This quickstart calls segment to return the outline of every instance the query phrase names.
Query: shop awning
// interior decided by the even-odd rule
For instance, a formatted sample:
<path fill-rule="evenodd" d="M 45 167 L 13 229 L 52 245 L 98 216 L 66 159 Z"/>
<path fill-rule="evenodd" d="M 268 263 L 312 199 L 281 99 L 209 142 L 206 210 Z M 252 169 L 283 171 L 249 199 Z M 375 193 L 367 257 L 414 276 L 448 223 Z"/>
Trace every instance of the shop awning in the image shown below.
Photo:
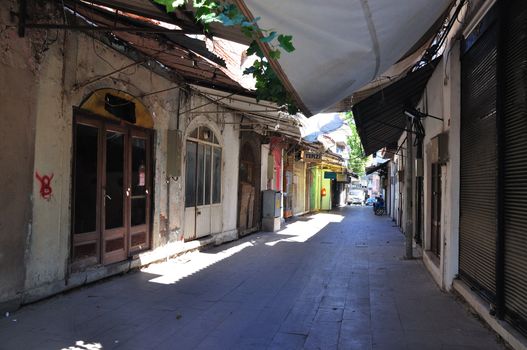
<path fill-rule="evenodd" d="M 390 161 L 386 161 L 386 162 L 378 164 L 374 166 L 368 167 L 366 169 L 366 175 L 369 175 L 379 170 L 384 169 L 385 169 Z"/>
<path fill-rule="evenodd" d="M 300 142 L 301 138 L 300 127 L 299 129 L 300 122 L 297 118 L 284 112 L 274 103 L 262 100 L 258 101 L 253 97 L 247 96 L 211 89 L 206 87 L 195 85 L 191 85 L 192 90 L 205 97 L 215 104 L 227 108 L 245 117 L 240 123 L 240 127 L 246 128 L 246 127 L 267 133 L 271 132 L 285 135 L 291 137 Z M 191 112 L 198 114 L 203 113 L 203 109 L 197 109 Z"/>
<path fill-rule="evenodd" d="M 262 28 L 271 28 L 277 32 L 292 35 L 296 51 L 282 55 L 275 69 L 289 91 L 295 95 L 303 112 L 307 115 L 315 114 L 332 106 L 378 77 L 395 63 L 411 54 L 433 35 L 430 31 L 446 13 L 453 0 L 414 0 L 396 1 L 374 0 L 330 0 L 319 2 L 300 0 L 237 0 L 238 5 L 250 16 L 262 18 L 259 23 Z"/>
<path fill-rule="evenodd" d="M 405 77 L 362 101 L 354 106 L 352 110 L 357 128 L 366 155 L 371 154 L 383 148 L 396 145 L 402 133 L 406 127 L 406 117 L 403 113 L 404 107 L 415 107 L 420 100 L 425 87 L 438 62 L 438 58 L 427 65 L 413 72 L 408 73 Z"/>

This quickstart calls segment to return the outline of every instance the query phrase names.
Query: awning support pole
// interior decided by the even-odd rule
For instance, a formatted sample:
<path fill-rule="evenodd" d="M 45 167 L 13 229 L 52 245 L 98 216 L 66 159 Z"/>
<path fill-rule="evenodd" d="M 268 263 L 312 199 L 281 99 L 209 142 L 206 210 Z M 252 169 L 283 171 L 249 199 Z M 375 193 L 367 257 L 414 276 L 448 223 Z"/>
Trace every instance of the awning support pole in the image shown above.
<path fill-rule="evenodd" d="M 406 216 L 405 230 L 406 246 L 405 259 L 413 259 L 413 220 L 412 216 L 413 212 L 412 208 L 413 194 L 413 145 L 412 122 L 412 118 L 407 118 L 407 129 L 411 131 L 407 133 L 407 145 L 406 149 L 405 172 L 405 209 L 404 209 Z"/>

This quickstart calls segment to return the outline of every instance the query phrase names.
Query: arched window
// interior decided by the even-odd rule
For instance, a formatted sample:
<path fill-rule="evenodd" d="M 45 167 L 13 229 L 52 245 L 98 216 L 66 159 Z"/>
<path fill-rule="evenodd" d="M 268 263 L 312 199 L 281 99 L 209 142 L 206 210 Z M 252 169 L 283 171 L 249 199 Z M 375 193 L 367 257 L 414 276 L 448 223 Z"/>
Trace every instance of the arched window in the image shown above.
<path fill-rule="evenodd" d="M 185 195 L 185 207 L 197 207 L 201 206 L 221 203 L 221 172 L 222 150 L 217 138 L 212 130 L 204 126 L 200 126 L 192 131 L 189 135 L 186 142 L 186 172 Z"/>

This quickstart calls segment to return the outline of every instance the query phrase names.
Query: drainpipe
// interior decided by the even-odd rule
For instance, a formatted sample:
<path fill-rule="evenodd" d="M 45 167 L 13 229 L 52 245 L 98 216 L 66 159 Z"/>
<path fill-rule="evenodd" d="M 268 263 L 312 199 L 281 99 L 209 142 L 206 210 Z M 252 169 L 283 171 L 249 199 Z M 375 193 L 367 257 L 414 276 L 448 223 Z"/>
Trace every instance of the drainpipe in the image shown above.
<path fill-rule="evenodd" d="M 413 141 L 412 126 L 413 122 L 411 117 L 407 117 L 407 138 L 405 170 L 405 209 L 406 217 L 405 230 L 406 244 L 405 259 L 413 259 L 413 228 L 412 211 L 413 189 L 413 184 L 412 182 L 413 178 L 412 174 L 413 166 Z"/>

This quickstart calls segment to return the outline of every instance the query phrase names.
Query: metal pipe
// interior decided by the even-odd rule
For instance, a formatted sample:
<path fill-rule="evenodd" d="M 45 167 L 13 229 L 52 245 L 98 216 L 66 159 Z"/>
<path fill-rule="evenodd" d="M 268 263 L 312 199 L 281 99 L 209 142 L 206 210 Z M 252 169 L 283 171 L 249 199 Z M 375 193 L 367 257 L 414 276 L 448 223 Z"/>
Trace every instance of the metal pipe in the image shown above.
<path fill-rule="evenodd" d="M 230 106 L 225 106 L 230 109 L 231 109 L 240 113 L 273 113 L 277 111 L 269 110 L 244 110 L 238 109 L 234 107 Z M 219 113 L 216 111 L 190 111 L 190 113 L 199 114 L 208 114 Z"/>
<path fill-rule="evenodd" d="M 282 109 L 278 107 L 266 106 L 262 105 L 259 103 L 255 101 L 248 101 L 238 98 L 235 97 L 231 95 L 229 98 L 229 100 L 245 103 L 249 104 L 258 105 L 276 112 L 282 111 Z M 225 97 L 225 95 L 202 91 L 198 89 L 195 88 L 194 90 L 199 91 L 201 94 L 209 96 L 220 97 Z"/>
<path fill-rule="evenodd" d="M 62 29 L 76 31 L 88 31 L 92 32 L 97 31 L 116 32 L 120 32 L 124 31 L 132 33 L 167 33 L 185 35 L 181 30 L 170 29 L 161 27 L 157 28 L 147 27 L 142 28 L 136 27 L 119 27 L 99 26 L 77 25 L 62 24 L 44 23 L 26 23 L 25 26 L 27 28 L 42 29 Z"/>
<path fill-rule="evenodd" d="M 507 1 L 500 0 L 498 3 L 498 17 L 497 24 L 498 28 L 496 75 L 496 117 L 497 139 L 497 185 L 496 187 L 497 211 L 496 262 L 495 270 L 496 280 L 496 317 L 501 320 L 504 319 L 505 313 L 505 219 L 504 206 L 505 200 L 504 196 L 505 184 L 504 178 L 505 174 L 505 149 L 504 120 L 504 87 L 505 73 L 504 68 L 506 56 L 504 44 L 507 39 L 507 23 L 506 19 Z"/>

